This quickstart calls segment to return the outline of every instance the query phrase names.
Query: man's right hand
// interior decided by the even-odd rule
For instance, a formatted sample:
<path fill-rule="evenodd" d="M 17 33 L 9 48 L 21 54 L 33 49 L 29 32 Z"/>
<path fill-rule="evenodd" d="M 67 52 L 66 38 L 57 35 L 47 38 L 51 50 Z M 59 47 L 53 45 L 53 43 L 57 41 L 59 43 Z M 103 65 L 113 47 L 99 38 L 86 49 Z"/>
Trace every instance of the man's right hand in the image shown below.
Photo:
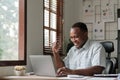
<path fill-rule="evenodd" d="M 58 42 L 54 42 L 52 46 L 52 48 L 53 54 L 54 54 L 58 53 L 61 46 Z"/>
<path fill-rule="evenodd" d="M 62 67 L 65 66 L 63 61 L 62 60 L 59 54 L 59 51 L 61 47 L 60 43 L 56 42 L 54 42 L 52 46 L 53 55 L 54 61 L 55 59 L 55 64 L 57 69 Z"/>

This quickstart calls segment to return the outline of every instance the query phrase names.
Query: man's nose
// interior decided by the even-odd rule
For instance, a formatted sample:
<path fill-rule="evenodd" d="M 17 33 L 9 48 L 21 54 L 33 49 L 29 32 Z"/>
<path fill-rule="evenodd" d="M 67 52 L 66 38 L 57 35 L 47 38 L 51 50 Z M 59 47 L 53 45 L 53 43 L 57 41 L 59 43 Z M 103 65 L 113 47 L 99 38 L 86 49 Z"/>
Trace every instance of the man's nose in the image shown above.
<path fill-rule="evenodd" d="M 72 41 L 75 42 L 76 40 L 76 38 L 73 38 Z"/>

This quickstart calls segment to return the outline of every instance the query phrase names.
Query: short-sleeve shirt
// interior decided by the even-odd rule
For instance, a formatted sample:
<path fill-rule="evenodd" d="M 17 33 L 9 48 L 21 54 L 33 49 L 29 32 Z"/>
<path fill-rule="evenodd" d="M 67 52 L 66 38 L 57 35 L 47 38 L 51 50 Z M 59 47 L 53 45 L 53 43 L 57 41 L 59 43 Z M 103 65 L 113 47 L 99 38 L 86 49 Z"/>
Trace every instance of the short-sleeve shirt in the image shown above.
<path fill-rule="evenodd" d="M 70 69 L 83 69 L 88 68 L 94 66 L 99 66 L 106 67 L 106 54 L 105 50 L 102 45 L 98 42 L 94 41 L 92 41 L 88 39 L 87 41 L 83 46 L 83 47 L 78 49 L 74 46 L 70 49 L 67 55 L 64 59 L 63 61 L 64 61 L 66 67 Z"/>

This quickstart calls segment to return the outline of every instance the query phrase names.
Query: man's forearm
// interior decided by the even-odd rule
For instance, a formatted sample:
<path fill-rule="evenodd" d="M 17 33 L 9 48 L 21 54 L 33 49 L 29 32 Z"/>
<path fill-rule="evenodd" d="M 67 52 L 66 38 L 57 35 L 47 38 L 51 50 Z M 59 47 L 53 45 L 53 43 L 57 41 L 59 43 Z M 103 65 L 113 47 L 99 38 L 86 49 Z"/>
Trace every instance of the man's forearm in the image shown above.
<path fill-rule="evenodd" d="M 64 63 L 61 58 L 59 54 L 60 53 L 55 53 L 53 54 L 55 63 L 57 68 L 60 68 L 65 66 Z"/>
<path fill-rule="evenodd" d="M 104 68 L 99 66 L 95 66 L 87 69 L 84 69 L 72 70 L 72 74 L 82 75 L 89 76 L 93 76 L 94 74 L 98 74 L 102 73 L 102 72 Z"/>

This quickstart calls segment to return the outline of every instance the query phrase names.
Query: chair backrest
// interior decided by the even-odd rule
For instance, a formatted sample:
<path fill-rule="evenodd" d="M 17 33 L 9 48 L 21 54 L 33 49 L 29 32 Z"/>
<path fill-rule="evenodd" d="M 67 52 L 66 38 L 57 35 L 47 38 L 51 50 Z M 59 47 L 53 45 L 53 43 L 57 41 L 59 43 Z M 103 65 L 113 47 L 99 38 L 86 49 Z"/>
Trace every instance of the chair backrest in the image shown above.
<path fill-rule="evenodd" d="M 73 46 L 75 45 L 71 42 L 69 42 L 67 46 L 66 53 L 68 53 L 68 52 L 72 46 Z"/>
<path fill-rule="evenodd" d="M 112 41 L 104 41 L 106 42 L 101 42 L 101 43 L 105 49 L 105 50 L 108 54 L 107 58 L 110 58 L 111 56 L 111 52 L 115 51 L 114 50 L 114 45 Z"/>
<path fill-rule="evenodd" d="M 108 56 L 106 58 L 106 66 L 105 73 L 109 74 L 113 74 L 117 72 L 115 72 L 116 69 L 117 59 L 114 57 L 111 58 L 111 54 L 114 50 L 114 43 L 111 41 L 104 41 L 106 42 L 101 42 L 101 43 L 105 49 L 106 53 L 107 51 Z"/>

